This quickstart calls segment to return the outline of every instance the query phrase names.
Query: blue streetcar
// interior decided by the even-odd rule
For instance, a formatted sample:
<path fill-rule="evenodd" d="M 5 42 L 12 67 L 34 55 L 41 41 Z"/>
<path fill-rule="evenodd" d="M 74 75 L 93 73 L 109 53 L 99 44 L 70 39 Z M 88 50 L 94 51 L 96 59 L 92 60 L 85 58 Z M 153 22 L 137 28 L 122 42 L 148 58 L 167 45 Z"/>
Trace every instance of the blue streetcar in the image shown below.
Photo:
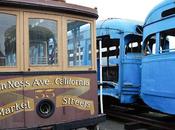
<path fill-rule="evenodd" d="M 165 0 L 157 6 L 150 12 L 143 25 L 137 22 L 128 20 L 118 19 L 110 19 L 99 21 L 98 20 L 96 29 L 97 31 L 97 45 L 98 81 L 103 80 L 98 84 L 104 86 L 102 91 L 103 97 L 108 97 L 107 103 L 109 101 L 109 97 L 124 104 L 129 104 L 139 101 L 136 99 L 141 99 L 150 107 L 156 110 L 166 113 L 171 114 L 175 114 L 175 79 L 174 81 L 175 73 L 174 65 L 175 63 L 175 43 L 175 4 L 174 0 Z M 98 46 L 101 42 L 102 46 Z M 100 94 L 100 89 L 97 93 Z M 102 80 L 100 76 L 103 78 Z"/>
<path fill-rule="evenodd" d="M 175 70 L 174 66 L 175 62 L 175 11 L 175 5 L 174 0 L 165 0 L 153 9 L 150 13 L 146 19 L 143 30 L 143 50 L 145 54 L 145 55 L 142 60 L 142 65 L 141 94 L 140 96 L 142 97 L 143 101 L 151 107 L 160 111 L 163 112 L 171 114 L 175 114 Z"/>
<path fill-rule="evenodd" d="M 135 102 L 136 98 L 135 97 L 139 94 L 141 83 L 141 72 L 140 68 L 142 55 L 141 52 L 142 30 L 142 24 L 138 22 L 129 20 L 113 18 L 104 20 L 97 22 L 97 28 L 96 26 L 97 34 L 97 49 L 102 51 L 102 71 L 103 83 L 102 81 L 103 87 L 103 95 L 105 96 L 109 96 L 120 100 L 121 103 L 131 103 Z M 97 60 L 98 66 L 98 79 L 99 81 L 100 74 L 99 67 L 100 69 L 99 50 L 97 54 L 98 58 Z M 102 42 L 102 48 L 99 48 L 99 42 Z"/>

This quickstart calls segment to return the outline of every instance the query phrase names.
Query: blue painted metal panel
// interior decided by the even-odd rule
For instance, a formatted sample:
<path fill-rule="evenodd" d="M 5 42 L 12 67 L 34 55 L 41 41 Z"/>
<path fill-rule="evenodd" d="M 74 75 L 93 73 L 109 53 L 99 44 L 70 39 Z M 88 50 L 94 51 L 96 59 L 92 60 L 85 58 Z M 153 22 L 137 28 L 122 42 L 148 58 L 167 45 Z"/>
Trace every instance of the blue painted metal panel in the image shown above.
<path fill-rule="evenodd" d="M 157 32 L 160 32 L 161 31 L 170 29 L 175 28 L 175 24 L 174 20 L 175 22 L 175 17 L 171 17 L 167 18 L 163 20 L 153 23 L 148 26 L 146 26 L 144 27 L 143 36 L 143 41 L 151 34 L 153 34 Z"/>
<path fill-rule="evenodd" d="M 162 20 L 162 16 L 161 15 L 163 11 L 173 8 L 175 5 L 175 4 L 174 0 L 165 0 L 163 1 L 151 10 L 145 21 L 144 26 L 148 25 L 149 24 L 153 23 L 157 21 Z"/>
<path fill-rule="evenodd" d="M 165 54 L 149 56 L 145 57 L 142 62 L 142 81 L 141 96 L 144 101 L 150 106 L 155 109 L 157 109 L 163 112 L 174 114 L 175 114 L 175 79 L 174 81 L 175 74 L 175 70 L 174 66 L 175 62 L 175 53 L 167 53 Z"/>
<path fill-rule="evenodd" d="M 121 90 L 121 102 L 124 103 L 132 103 L 136 101 L 135 96 L 138 96 L 140 92 L 141 82 L 141 67 L 140 69 L 142 55 L 139 53 L 129 53 L 124 57 L 123 64 L 123 82 L 122 80 L 123 84 Z"/>
<path fill-rule="evenodd" d="M 109 35 L 111 39 L 120 38 L 121 34 L 121 33 L 130 34 L 138 34 L 138 31 L 137 33 L 136 29 L 138 25 L 142 26 L 142 23 L 137 21 L 129 20 L 122 19 L 118 18 L 111 18 L 104 20 L 100 20 L 96 22 L 96 34 L 97 38 L 99 36 Z"/>
<path fill-rule="evenodd" d="M 107 96 L 114 97 L 117 101 L 119 98 L 118 94 L 119 96 L 118 89 L 112 88 L 104 88 L 102 92 L 103 94 L 103 96 Z M 98 90 L 98 97 L 100 94 L 100 90 Z"/>
<path fill-rule="evenodd" d="M 124 83 L 130 83 L 131 85 L 131 82 L 133 86 L 140 86 L 141 84 L 141 68 L 140 68 L 141 66 L 141 54 L 137 54 L 140 55 L 140 57 L 135 57 L 133 53 L 133 57 L 132 59 L 130 55 L 129 59 L 127 56 L 125 59 L 123 71 L 124 75 Z M 137 58 L 139 59 L 136 59 Z"/>
<path fill-rule="evenodd" d="M 105 84 L 105 88 L 103 88 L 102 92 L 104 97 L 105 96 L 109 96 L 113 97 L 117 99 L 119 99 L 119 95 L 118 97 L 119 93 L 119 88 L 118 84 L 108 81 L 103 81 L 103 84 Z M 98 90 L 98 95 L 100 95 L 100 90 Z"/>

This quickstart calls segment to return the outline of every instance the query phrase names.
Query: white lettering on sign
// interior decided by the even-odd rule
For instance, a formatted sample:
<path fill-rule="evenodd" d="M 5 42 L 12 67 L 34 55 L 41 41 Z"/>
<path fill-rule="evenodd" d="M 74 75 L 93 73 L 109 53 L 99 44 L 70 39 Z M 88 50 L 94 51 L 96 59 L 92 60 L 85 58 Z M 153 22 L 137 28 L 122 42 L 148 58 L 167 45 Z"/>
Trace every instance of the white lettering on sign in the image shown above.
<path fill-rule="evenodd" d="M 47 80 L 34 79 L 34 82 L 33 80 L 32 86 L 48 86 L 50 83 L 50 81 L 46 79 Z"/>
<path fill-rule="evenodd" d="M 69 85 L 82 86 L 89 86 L 90 84 L 91 83 L 87 80 L 79 80 L 68 78 L 56 78 L 55 80 L 55 84 L 60 85 Z"/>
<path fill-rule="evenodd" d="M 15 81 L 11 80 L 13 81 L 7 81 L 7 83 L 0 83 L 0 90 L 11 89 L 16 89 L 14 88 L 18 89 L 16 88 L 26 87 L 30 86 L 30 82 L 28 81 Z"/>
<path fill-rule="evenodd" d="M 8 92 L 18 90 L 23 90 L 24 87 L 25 89 L 26 90 L 30 89 L 47 88 L 58 88 L 67 86 L 69 88 L 85 87 L 89 87 L 90 85 L 90 79 L 86 78 L 74 77 L 69 77 L 55 76 L 45 77 L 47 76 L 41 77 L 38 76 L 34 77 L 24 78 L 24 80 L 21 79 L 23 78 L 12 78 L 12 80 L 0 80 L 0 93 Z"/>
<path fill-rule="evenodd" d="M 68 97 L 64 97 L 63 100 L 62 104 L 65 105 L 69 105 L 78 106 L 82 108 L 89 108 L 90 106 L 90 104 L 86 101 L 76 99 Z"/>
<path fill-rule="evenodd" d="M 6 107 L 1 107 L 0 110 L 0 116 L 5 116 L 10 114 L 15 113 L 22 110 L 27 109 L 31 109 L 30 104 L 30 103 L 28 100 L 27 102 L 15 103 L 14 105 L 4 108 Z"/>

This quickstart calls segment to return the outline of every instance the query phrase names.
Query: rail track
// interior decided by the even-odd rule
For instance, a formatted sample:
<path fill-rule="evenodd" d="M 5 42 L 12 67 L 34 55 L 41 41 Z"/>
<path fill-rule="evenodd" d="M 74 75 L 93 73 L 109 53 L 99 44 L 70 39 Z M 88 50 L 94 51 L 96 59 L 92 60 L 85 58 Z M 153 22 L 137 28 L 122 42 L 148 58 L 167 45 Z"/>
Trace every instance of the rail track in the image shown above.
<path fill-rule="evenodd" d="M 117 118 L 115 119 L 120 119 L 128 121 L 124 126 L 125 130 L 136 130 L 141 128 L 145 128 L 149 130 L 175 130 L 175 117 L 170 115 L 163 114 L 158 112 L 149 110 L 145 108 L 139 110 L 134 108 L 135 107 L 121 106 L 116 106 L 117 105 L 113 106 L 109 107 L 111 108 L 105 109 L 105 113 L 110 117 Z"/>

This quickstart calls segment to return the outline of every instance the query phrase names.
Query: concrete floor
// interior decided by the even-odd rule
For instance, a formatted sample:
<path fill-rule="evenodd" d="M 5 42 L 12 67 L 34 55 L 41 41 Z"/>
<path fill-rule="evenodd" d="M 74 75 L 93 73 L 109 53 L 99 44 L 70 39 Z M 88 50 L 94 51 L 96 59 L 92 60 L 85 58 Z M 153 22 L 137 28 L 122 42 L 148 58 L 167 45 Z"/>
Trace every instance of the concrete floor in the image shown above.
<path fill-rule="evenodd" d="M 125 130 L 124 127 L 124 123 L 118 121 L 114 119 L 107 119 L 105 122 L 101 123 L 100 123 L 98 127 L 99 127 L 98 130 Z M 88 130 L 86 128 L 82 128 L 80 129 L 76 129 L 79 130 Z M 149 130 L 147 129 L 136 129 L 139 130 Z"/>
<path fill-rule="evenodd" d="M 124 130 L 124 125 L 121 123 L 114 120 L 108 119 L 106 121 L 100 124 L 99 123 L 99 127 L 100 129 L 98 130 Z"/>
<path fill-rule="evenodd" d="M 116 121 L 111 119 L 108 119 L 104 122 L 99 124 L 99 130 L 124 130 L 124 127 L 122 123 Z M 88 130 L 85 128 L 80 128 L 82 129 L 77 129 L 80 130 Z"/>

